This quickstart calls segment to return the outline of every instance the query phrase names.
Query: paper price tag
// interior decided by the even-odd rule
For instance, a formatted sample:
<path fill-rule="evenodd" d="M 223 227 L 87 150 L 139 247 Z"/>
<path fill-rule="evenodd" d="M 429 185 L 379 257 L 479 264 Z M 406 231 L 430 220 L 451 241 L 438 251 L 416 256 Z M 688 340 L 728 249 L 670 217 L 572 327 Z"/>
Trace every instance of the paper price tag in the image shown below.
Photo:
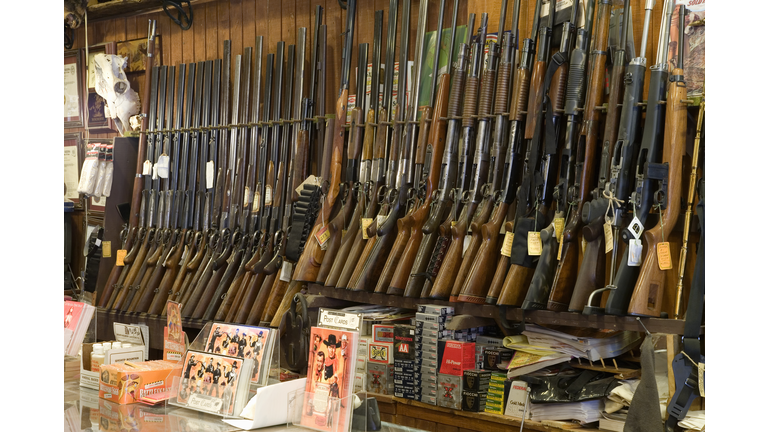
<path fill-rule="evenodd" d="M 700 362 L 699 364 L 698 362 L 698 382 L 699 392 L 701 397 L 705 397 L 704 382 L 705 367 L 705 363 L 704 362 Z"/>
<path fill-rule="evenodd" d="M 605 248 L 605 253 L 607 254 L 613 250 L 613 242 L 614 244 L 613 238 L 612 227 L 610 223 L 606 222 L 603 227 L 604 228 Z"/>
<path fill-rule="evenodd" d="M 455 226 L 457 223 L 457 221 L 453 220 L 455 221 L 451 221 L 451 227 Z"/>
<path fill-rule="evenodd" d="M 213 161 L 210 161 L 206 163 L 206 189 L 210 189 L 214 187 L 214 180 L 215 176 L 214 171 L 215 170 L 214 163 Z"/>
<path fill-rule="evenodd" d="M 640 266 L 642 258 L 642 251 L 643 247 L 640 239 L 630 239 L 628 247 L 628 266 Z"/>
<path fill-rule="evenodd" d="M 330 237 L 330 233 L 328 229 L 328 225 L 324 226 L 315 233 L 315 237 L 322 249 L 324 250 L 325 247 L 327 242 Z"/>
<path fill-rule="evenodd" d="M 563 243 L 562 238 L 559 243 L 557 256 L 557 260 L 560 261 L 562 256 Z"/>
<path fill-rule="evenodd" d="M 465 235 L 463 242 L 462 254 L 462 258 L 466 252 L 468 248 L 472 237 L 470 236 L 472 235 Z"/>
<path fill-rule="evenodd" d="M 151 174 L 152 166 L 152 164 L 149 160 L 145 160 L 142 167 L 142 175 L 147 175 Z"/>
<path fill-rule="evenodd" d="M 556 237 L 557 240 L 560 241 L 563 233 L 564 227 L 564 218 L 554 218 L 553 223 L 555 229 Z"/>
<path fill-rule="evenodd" d="M 361 219 L 362 231 L 363 239 L 367 239 L 369 238 L 368 233 L 368 229 L 371 224 L 372 224 L 373 220 L 372 218 L 363 218 Z"/>
<path fill-rule="evenodd" d="M 116 266 L 124 266 L 124 259 L 127 253 L 127 250 L 122 249 L 118 249 L 116 255 Z"/>
<path fill-rule="evenodd" d="M 662 270 L 670 270 L 673 268 L 669 243 L 667 242 L 661 242 L 657 244 L 657 252 L 659 268 Z"/>
<path fill-rule="evenodd" d="M 111 241 L 105 241 L 103 242 L 102 243 L 102 257 L 105 258 L 110 258 L 111 256 Z"/>
<path fill-rule="evenodd" d="M 266 185 L 265 188 L 265 206 L 271 206 L 272 204 L 272 188 L 270 185 Z"/>
<path fill-rule="evenodd" d="M 632 221 L 630 223 L 627 228 L 630 233 L 637 239 L 639 239 L 641 234 L 644 230 L 644 226 L 643 225 L 637 217 L 634 217 Z"/>
<path fill-rule="evenodd" d="M 258 212 L 260 208 L 260 194 L 258 190 L 254 192 L 253 210 L 254 212 Z"/>
<path fill-rule="evenodd" d="M 167 179 L 169 174 L 169 156 L 165 155 L 161 155 L 158 159 L 156 166 L 157 170 L 157 174 L 160 178 Z"/>
<path fill-rule="evenodd" d="M 511 257 L 511 251 L 514 237 L 514 233 L 508 231 L 508 232 L 505 233 L 504 241 L 501 250 L 501 254 L 504 256 Z"/>
<path fill-rule="evenodd" d="M 286 282 L 290 282 L 293 268 L 293 266 L 290 262 L 286 261 L 283 261 L 279 279 L 282 281 Z"/>
<path fill-rule="evenodd" d="M 528 254 L 532 256 L 540 256 L 542 252 L 542 245 L 540 236 L 540 232 L 528 232 Z"/>

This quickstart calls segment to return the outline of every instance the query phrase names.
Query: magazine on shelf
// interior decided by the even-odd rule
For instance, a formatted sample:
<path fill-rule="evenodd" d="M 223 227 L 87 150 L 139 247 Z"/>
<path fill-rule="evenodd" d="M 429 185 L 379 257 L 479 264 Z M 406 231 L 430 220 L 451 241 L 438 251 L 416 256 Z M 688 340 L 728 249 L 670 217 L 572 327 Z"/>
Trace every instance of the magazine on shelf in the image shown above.
<path fill-rule="evenodd" d="M 352 393 L 357 352 L 358 332 L 316 327 L 312 327 L 310 338 L 311 348 L 308 361 L 308 373 L 301 415 L 301 425 L 313 429 L 323 431 L 348 431 L 353 408 L 350 404 L 349 397 Z"/>

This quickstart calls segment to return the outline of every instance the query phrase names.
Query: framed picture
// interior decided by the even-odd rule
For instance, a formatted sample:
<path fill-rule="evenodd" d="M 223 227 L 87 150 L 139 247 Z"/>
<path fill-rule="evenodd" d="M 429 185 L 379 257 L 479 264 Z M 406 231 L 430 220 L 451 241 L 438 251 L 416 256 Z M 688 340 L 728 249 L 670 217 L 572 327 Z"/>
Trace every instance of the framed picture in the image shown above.
<path fill-rule="evenodd" d="M 102 44 L 96 45 L 89 47 L 87 63 L 88 66 L 87 75 L 85 69 L 82 74 L 85 84 L 84 95 L 85 107 L 87 118 L 85 127 L 88 131 L 96 133 L 106 133 L 118 131 L 112 119 L 106 117 L 104 110 L 107 102 L 95 92 L 95 72 L 94 59 L 97 54 L 117 54 L 115 41 Z M 82 55 L 85 59 L 85 50 L 83 47 Z"/>
<path fill-rule="evenodd" d="M 68 50 L 64 54 L 64 128 L 76 128 L 83 127 L 84 122 L 83 105 L 83 101 L 82 97 L 83 91 L 82 61 L 77 50 Z"/>
<path fill-rule="evenodd" d="M 80 131 L 75 133 L 64 133 L 64 201 L 71 201 L 75 203 L 75 208 L 82 209 L 82 203 L 80 195 L 77 191 L 79 180 L 79 175 L 83 160 L 82 143 L 82 139 Z"/>
<path fill-rule="evenodd" d="M 147 55 L 147 37 L 128 41 L 116 42 L 117 54 L 128 59 L 127 66 L 124 71 L 127 74 L 139 72 L 144 72 L 146 69 Z M 156 35 L 155 44 L 155 58 L 162 58 L 161 43 L 160 39 L 162 35 Z"/>

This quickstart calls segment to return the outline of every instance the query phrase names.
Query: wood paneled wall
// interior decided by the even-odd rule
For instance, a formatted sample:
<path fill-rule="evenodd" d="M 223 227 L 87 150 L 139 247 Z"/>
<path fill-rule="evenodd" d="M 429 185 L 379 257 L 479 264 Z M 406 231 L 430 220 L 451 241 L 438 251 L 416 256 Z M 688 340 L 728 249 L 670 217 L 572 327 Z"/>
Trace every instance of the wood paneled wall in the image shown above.
<path fill-rule="evenodd" d="M 342 34 L 346 25 L 346 11 L 341 9 L 337 0 L 218 0 L 193 3 L 194 21 L 191 30 L 183 31 L 162 11 L 154 13 L 89 22 L 88 37 L 90 46 L 105 42 L 129 40 L 146 37 L 148 19 L 157 20 L 158 33 L 162 35 L 162 65 L 172 65 L 221 58 L 224 39 L 232 40 L 232 55 L 242 54 L 244 47 L 253 46 L 257 35 L 264 36 L 264 55 L 275 52 L 278 41 L 285 41 L 286 45 L 296 44 L 297 28 L 307 27 L 307 61 L 310 57 L 311 41 L 314 31 L 316 5 L 323 5 L 323 23 L 327 25 L 326 112 L 331 114 L 335 102 L 339 83 Z M 357 43 L 373 43 L 374 10 L 385 10 L 382 37 L 386 42 L 389 0 L 358 0 L 351 64 L 350 94 L 357 93 L 354 72 L 357 62 Z M 458 25 L 466 25 L 469 13 L 477 13 L 476 26 L 480 24 L 480 13 L 489 13 L 489 32 L 497 32 L 501 5 L 500 0 L 459 0 Z M 649 66 L 654 63 L 662 13 L 662 1 L 658 1 L 652 15 L 647 54 Z M 520 31 L 521 37 L 529 37 L 536 0 L 521 0 Z M 643 24 L 643 0 L 631 0 L 635 43 L 639 50 Z M 410 23 L 411 40 L 409 58 L 413 59 L 419 1 L 412 0 Z M 437 27 L 439 0 L 429 0 L 427 30 L 433 30 Z M 446 0 L 444 27 L 450 26 L 454 2 Z M 74 48 L 82 48 L 85 43 L 85 32 L 82 26 L 76 33 Z M 512 24 L 514 0 L 509 0 L 505 28 L 509 29 Z M 402 15 L 398 13 L 397 46 L 396 55 L 399 55 Z M 91 134 L 91 138 L 111 138 L 114 134 Z M 65 132 L 77 132 L 83 129 L 65 129 Z M 399 11 L 402 11 L 403 1 L 399 1 Z M 386 48 L 382 47 L 382 62 Z"/>

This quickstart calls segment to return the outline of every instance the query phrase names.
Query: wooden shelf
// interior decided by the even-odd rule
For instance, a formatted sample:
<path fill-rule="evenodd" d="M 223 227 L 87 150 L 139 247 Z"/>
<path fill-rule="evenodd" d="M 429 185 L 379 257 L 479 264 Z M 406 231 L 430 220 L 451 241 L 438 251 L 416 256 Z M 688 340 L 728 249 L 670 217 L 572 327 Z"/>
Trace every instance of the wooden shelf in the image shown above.
<path fill-rule="evenodd" d="M 443 301 L 427 299 L 407 298 L 383 294 L 345 290 L 332 287 L 326 287 L 316 284 L 308 284 L 308 293 L 314 294 L 361 303 L 375 304 L 410 309 L 416 309 L 418 304 L 437 304 L 455 307 L 456 314 L 465 314 L 498 319 L 501 308 L 497 306 Z M 508 308 L 506 312 L 506 318 L 511 321 L 520 322 L 524 317 L 526 323 L 534 323 L 546 325 L 554 325 L 615 330 L 645 331 L 635 317 L 602 315 L 583 315 L 578 313 L 545 311 L 524 311 L 518 308 Z M 683 334 L 685 321 L 681 320 L 645 317 L 640 319 L 650 333 Z M 704 334 L 704 325 L 700 332 Z"/>

